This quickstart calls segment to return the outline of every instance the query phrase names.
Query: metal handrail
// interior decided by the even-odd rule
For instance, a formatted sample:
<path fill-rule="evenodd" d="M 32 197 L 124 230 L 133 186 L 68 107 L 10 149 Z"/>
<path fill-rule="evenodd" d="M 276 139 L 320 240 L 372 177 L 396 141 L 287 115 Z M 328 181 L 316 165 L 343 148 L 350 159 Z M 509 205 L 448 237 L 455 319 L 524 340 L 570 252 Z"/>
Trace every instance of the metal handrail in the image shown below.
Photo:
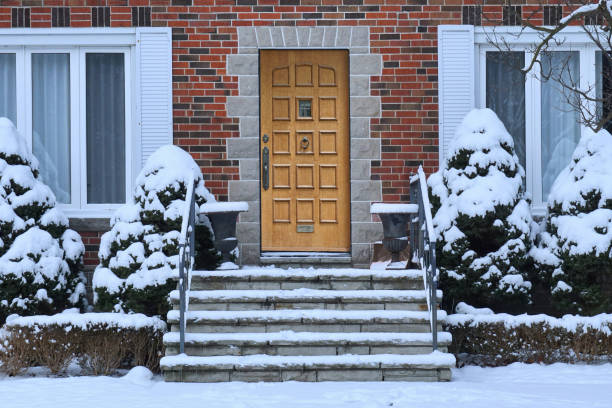
<path fill-rule="evenodd" d="M 185 201 L 189 203 L 185 208 L 183 212 L 180 236 L 179 239 L 179 277 L 178 288 L 180 296 L 180 318 L 179 323 L 180 337 L 179 352 L 183 355 L 185 342 L 186 322 L 185 315 L 188 308 L 188 296 L 190 285 L 191 272 L 194 264 L 195 223 L 195 205 L 194 182 L 192 179 L 188 185 Z"/>
<path fill-rule="evenodd" d="M 419 264 L 424 273 L 424 281 L 427 294 L 427 300 L 430 317 L 433 351 L 437 350 L 437 308 L 438 310 L 437 299 L 438 273 L 436 267 L 436 238 L 433 226 L 431 211 L 425 174 L 421 166 L 419 166 L 417 174 L 410 177 L 410 202 L 418 205 L 418 213 L 411 215 L 410 231 L 411 241 L 412 262 Z"/>

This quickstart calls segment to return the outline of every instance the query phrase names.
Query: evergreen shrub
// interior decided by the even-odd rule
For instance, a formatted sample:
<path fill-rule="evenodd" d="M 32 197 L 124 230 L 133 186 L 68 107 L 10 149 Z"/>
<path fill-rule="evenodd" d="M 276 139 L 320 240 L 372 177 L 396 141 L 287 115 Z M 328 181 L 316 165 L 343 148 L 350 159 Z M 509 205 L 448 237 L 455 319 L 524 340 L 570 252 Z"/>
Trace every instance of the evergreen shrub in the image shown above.
<path fill-rule="evenodd" d="M 137 178 L 132 202 L 120 208 L 111 219 L 111 229 L 102 236 L 99 252 L 100 263 L 95 271 L 93 281 L 96 311 L 134 312 L 165 317 L 169 308 L 168 293 L 177 286 L 173 277 L 178 276 L 179 248 L 180 232 L 187 190 L 189 181 L 194 180 L 196 208 L 214 198 L 205 187 L 200 169 L 190 155 L 177 146 L 167 145 L 157 150 L 148 160 Z M 197 267 L 209 270 L 218 267 L 220 258 L 213 245 L 211 232 L 206 218 L 198 219 L 196 258 L 200 261 Z"/>
<path fill-rule="evenodd" d="M 428 182 L 434 215 L 433 222 L 437 237 L 436 256 L 440 274 L 440 288 L 444 291 L 443 306 L 451 312 L 457 302 L 464 301 L 479 307 L 491 307 L 497 311 L 513 311 L 521 308 L 530 301 L 531 283 L 528 279 L 529 259 L 527 255 L 531 245 L 531 231 L 533 224 L 528 201 L 524 195 L 523 186 L 524 171 L 514 151 L 513 140 L 493 111 L 486 109 L 475 109 L 465 117 L 448 149 L 445 162 L 438 172 L 429 177 Z"/>
<path fill-rule="evenodd" d="M 78 233 L 68 228 L 68 219 L 56 206 L 56 197 L 49 187 L 40 180 L 37 160 L 30 152 L 24 139 L 18 132 L 11 121 L 6 118 L 0 118 L 0 326 L 10 314 L 28 315 L 57 313 L 67 308 L 85 307 L 85 278 L 81 271 L 84 246 Z"/>
<path fill-rule="evenodd" d="M 577 313 L 590 315 L 612 311 L 612 136 L 605 130 L 595 133 L 587 129 L 574 152 L 570 163 L 559 175 L 551 188 L 547 205 L 547 214 L 537 241 L 537 245 L 531 252 L 539 278 L 550 291 L 550 300 L 559 313 Z"/>

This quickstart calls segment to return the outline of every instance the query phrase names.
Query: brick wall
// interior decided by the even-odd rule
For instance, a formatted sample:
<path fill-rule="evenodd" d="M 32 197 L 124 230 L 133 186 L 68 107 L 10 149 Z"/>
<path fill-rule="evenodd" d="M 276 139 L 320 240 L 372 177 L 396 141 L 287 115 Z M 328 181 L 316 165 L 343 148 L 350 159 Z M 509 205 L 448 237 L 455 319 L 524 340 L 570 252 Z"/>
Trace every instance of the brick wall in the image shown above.
<path fill-rule="evenodd" d="M 229 180 L 238 180 L 238 161 L 226 159 L 226 139 L 239 136 L 239 119 L 227 117 L 226 97 L 238 95 L 238 78 L 226 74 L 226 55 L 237 52 L 237 26 L 370 26 L 370 47 L 372 53 L 381 54 L 383 59 L 383 75 L 371 77 L 371 96 L 381 96 L 382 116 L 370 120 L 371 136 L 381 139 L 381 159 L 372 162 L 371 179 L 382 181 L 383 201 L 408 201 L 408 174 L 422 164 L 427 173 L 435 171 L 438 165 L 437 56 L 436 26 L 440 24 L 515 24 L 517 8 L 509 9 L 499 5 L 486 5 L 482 11 L 478 2 L 458 0 L 170 0 L 0 0 L 0 28 L 21 27 L 97 27 L 168 26 L 173 28 L 174 143 L 189 151 L 202 169 L 208 188 L 222 201 L 227 200 Z M 556 18 L 557 10 L 543 12 L 541 7 L 519 6 L 522 16 L 537 24 Z M 87 248 L 86 263 L 95 263 L 99 233 L 83 233 Z M 68 7 L 68 18 L 64 13 L 63 7 Z"/>
<path fill-rule="evenodd" d="M 98 250 L 100 243 L 100 239 L 103 233 L 103 232 L 78 231 L 82 239 L 85 248 L 84 261 L 84 265 L 86 269 L 93 269 L 98 263 Z"/>

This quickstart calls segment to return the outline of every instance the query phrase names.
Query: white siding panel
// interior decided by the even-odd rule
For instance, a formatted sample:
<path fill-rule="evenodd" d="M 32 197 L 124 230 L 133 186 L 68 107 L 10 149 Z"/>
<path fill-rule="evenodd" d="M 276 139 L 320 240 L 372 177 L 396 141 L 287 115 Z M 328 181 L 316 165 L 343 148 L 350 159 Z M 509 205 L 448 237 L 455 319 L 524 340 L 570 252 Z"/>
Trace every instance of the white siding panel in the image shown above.
<path fill-rule="evenodd" d="M 439 93 L 439 138 L 440 164 L 445 159 L 449 144 L 455 134 L 456 129 L 468 112 L 475 107 L 474 66 L 474 27 L 470 25 L 440 25 L 438 29 Z"/>
<path fill-rule="evenodd" d="M 172 42 L 170 29 L 140 29 L 138 33 L 138 46 L 139 92 L 138 98 L 141 135 L 141 160 L 143 165 L 151 154 L 164 145 L 172 143 Z"/>

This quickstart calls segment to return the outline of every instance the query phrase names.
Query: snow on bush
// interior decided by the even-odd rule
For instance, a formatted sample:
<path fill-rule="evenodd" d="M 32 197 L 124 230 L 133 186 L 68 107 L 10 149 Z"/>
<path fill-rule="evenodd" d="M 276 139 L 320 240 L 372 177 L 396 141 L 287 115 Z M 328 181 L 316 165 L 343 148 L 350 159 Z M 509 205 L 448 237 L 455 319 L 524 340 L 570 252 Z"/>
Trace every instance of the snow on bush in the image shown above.
<path fill-rule="evenodd" d="M 167 326 L 161 319 L 140 314 L 102 313 L 89 313 L 81 314 L 75 309 L 51 316 L 9 316 L 5 328 L 5 333 L 0 342 L 0 369 L 11 375 L 19 374 L 35 363 L 48 367 L 53 374 L 61 374 L 65 372 L 69 364 L 76 358 L 86 374 L 103 375 L 113 374 L 121 366 L 145 366 L 155 371 L 159 371 L 159 361 L 162 355 L 162 338 Z"/>
<path fill-rule="evenodd" d="M 445 303 L 448 310 L 452 310 L 454 304 L 461 300 L 468 301 L 474 305 L 492 307 L 496 310 L 511 310 L 514 306 L 528 301 L 531 287 L 526 274 L 527 254 L 530 248 L 532 220 L 528 202 L 523 196 L 523 183 L 524 172 L 514 151 L 513 140 L 494 112 L 488 109 L 474 109 L 465 117 L 449 147 L 446 161 L 441 169 L 430 177 L 428 181 L 435 214 L 433 221 L 438 240 L 437 247 L 437 263 L 441 272 L 441 287 L 445 292 Z"/>
<path fill-rule="evenodd" d="M 8 118 L 0 118 L 0 325 L 9 314 L 16 313 L 24 315 L 57 313 L 68 307 L 82 307 L 85 293 L 84 276 L 80 271 L 84 246 L 79 235 L 75 231 L 68 229 L 68 218 L 56 207 L 56 200 L 52 190 L 38 179 L 38 161 L 30 152 L 24 140 Z"/>
<path fill-rule="evenodd" d="M 542 362 L 546 363 L 565 362 L 595 362 L 612 361 L 612 314 L 602 314 L 590 317 L 574 315 L 565 315 L 561 319 L 542 314 L 536 315 L 519 315 L 483 313 L 473 313 L 473 307 L 464 304 L 463 309 L 466 313 L 460 313 L 447 316 L 443 323 L 444 329 L 452 333 L 452 345 L 448 348 L 462 363 L 494 366 L 510 364 L 516 362 Z"/>
<path fill-rule="evenodd" d="M 148 160 L 137 178 L 133 201 L 118 209 L 111 220 L 111 229 L 102 236 L 99 251 L 100 262 L 93 276 L 94 297 L 96 308 L 101 311 L 125 311 L 164 316 L 169 308 L 167 296 L 176 284 L 172 279 L 178 267 L 180 231 L 188 183 L 195 180 L 195 199 L 197 207 L 215 199 L 205 187 L 200 169 L 190 155 L 177 146 L 167 145 L 157 150 Z M 196 231 L 197 267 L 205 269 L 214 269 L 218 264 L 219 257 L 213 247 L 209 227 L 203 224 Z"/>
<path fill-rule="evenodd" d="M 542 231 L 538 238 L 538 246 L 532 249 L 531 254 L 543 281 L 549 283 L 553 302 L 561 311 L 587 314 L 591 314 L 609 311 L 612 306 L 612 293 L 606 291 L 604 286 L 612 284 L 612 136 L 605 129 L 597 133 L 587 129 L 575 150 L 570 163 L 559 175 L 552 187 L 547 206 L 547 214 Z"/>

